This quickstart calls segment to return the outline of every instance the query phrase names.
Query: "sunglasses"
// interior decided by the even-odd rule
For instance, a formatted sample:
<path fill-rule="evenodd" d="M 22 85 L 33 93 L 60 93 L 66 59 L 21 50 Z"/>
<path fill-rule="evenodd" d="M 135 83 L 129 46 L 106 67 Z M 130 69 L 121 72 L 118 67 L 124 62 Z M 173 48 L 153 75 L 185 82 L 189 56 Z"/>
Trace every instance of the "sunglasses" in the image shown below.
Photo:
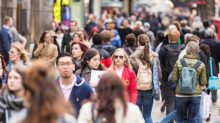
<path fill-rule="evenodd" d="M 125 56 L 121 56 L 115 55 L 114 58 L 117 59 L 118 58 L 123 59 L 124 57 Z"/>

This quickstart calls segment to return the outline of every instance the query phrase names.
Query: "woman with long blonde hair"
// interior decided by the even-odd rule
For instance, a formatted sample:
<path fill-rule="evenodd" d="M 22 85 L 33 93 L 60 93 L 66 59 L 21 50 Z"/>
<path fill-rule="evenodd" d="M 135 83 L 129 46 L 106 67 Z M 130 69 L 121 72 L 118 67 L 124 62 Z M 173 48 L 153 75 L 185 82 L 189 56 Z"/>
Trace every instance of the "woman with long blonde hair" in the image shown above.
<path fill-rule="evenodd" d="M 132 67 L 129 60 L 128 56 L 125 51 L 124 49 L 120 48 L 118 49 L 113 53 L 112 58 L 112 64 L 110 68 L 110 69 L 114 70 L 117 74 L 125 83 L 128 91 L 130 103 L 131 102 L 135 104 L 137 100 L 137 95 L 136 78 L 135 73 L 132 69 Z"/>
<path fill-rule="evenodd" d="M 8 64 L 6 69 L 8 70 L 6 71 L 10 71 L 13 66 L 18 64 L 23 65 L 27 65 L 29 61 L 29 56 L 27 55 L 29 55 L 24 48 L 24 46 L 19 42 L 14 42 L 13 44 L 12 42 L 11 48 L 9 52 L 9 60 L 10 58 L 9 64 Z"/>

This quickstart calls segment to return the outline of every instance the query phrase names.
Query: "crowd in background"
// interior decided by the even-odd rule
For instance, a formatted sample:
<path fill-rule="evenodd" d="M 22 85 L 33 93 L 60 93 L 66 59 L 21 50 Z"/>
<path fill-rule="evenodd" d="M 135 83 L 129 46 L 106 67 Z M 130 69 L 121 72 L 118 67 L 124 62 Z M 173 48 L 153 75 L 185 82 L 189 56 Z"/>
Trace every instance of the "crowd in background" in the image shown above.
<path fill-rule="evenodd" d="M 29 123 L 92 123 L 153 123 L 151 116 L 154 100 L 158 101 L 162 99 L 163 103 L 161 109 L 162 113 L 166 109 L 166 115 L 175 114 L 170 117 L 166 117 L 160 123 L 168 122 L 187 123 L 202 123 L 203 119 L 200 106 L 202 92 L 211 93 L 213 103 L 216 103 L 218 99 L 217 91 L 207 91 L 208 81 L 210 76 L 210 59 L 212 59 L 213 65 L 213 72 L 216 77 L 219 73 L 220 51 L 220 42 L 218 42 L 217 35 L 218 30 L 211 20 L 201 20 L 199 16 L 193 17 L 189 17 L 181 15 L 174 15 L 159 13 L 157 15 L 148 13 L 144 9 L 131 15 L 104 11 L 101 18 L 97 18 L 92 14 L 89 15 L 84 28 L 79 28 L 77 21 L 71 21 L 67 28 L 61 23 L 57 25 L 51 30 L 44 31 L 38 41 L 34 46 L 33 51 L 27 52 L 25 49 L 26 42 L 21 39 L 14 39 L 12 31 L 12 18 L 7 16 L 4 20 L 4 24 L 0 32 L 0 80 L 1 84 L 0 109 L 0 118 L 3 123 Z M 189 66 L 195 69 L 196 73 L 195 82 L 195 87 L 192 94 L 187 94 L 182 92 L 180 83 L 181 75 L 184 66 Z M 93 78 L 93 71 L 103 72 L 97 83 Z"/>

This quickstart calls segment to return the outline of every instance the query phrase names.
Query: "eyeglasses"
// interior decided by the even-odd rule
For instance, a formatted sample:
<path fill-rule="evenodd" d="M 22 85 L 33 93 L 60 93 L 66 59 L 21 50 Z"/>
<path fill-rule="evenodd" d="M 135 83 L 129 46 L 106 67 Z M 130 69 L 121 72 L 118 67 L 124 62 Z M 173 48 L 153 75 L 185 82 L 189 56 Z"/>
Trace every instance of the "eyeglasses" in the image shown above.
<path fill-rule="evenodd" d="M 123 56 L 115 55 L 114 58 L 117 59 L 118 58 L 123 59 L 125 57 Z"/>
<path fill-rule="evenodd" d="M 74 63 L 68 62 L 62 62 L 57 64 L 60 66 L 69 66 L 73 64 Z"/>

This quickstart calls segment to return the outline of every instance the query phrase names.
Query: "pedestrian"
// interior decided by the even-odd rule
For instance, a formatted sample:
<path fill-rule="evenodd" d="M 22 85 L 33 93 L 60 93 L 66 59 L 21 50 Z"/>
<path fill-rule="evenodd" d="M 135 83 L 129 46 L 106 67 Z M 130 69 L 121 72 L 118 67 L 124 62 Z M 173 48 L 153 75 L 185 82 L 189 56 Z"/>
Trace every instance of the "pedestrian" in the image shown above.
<path fill-rule="evenodd" d="M 78 42 L 73 42 L 71 46 L 71 52 L 73 61 L 74 59 L 75 65 L 75 71 L 79 69 L 80 67 L 81 69 L 81 64 L 84 53 L 88 50 L 88 47 L 84 44 L 82 42 L 76 41 Z"/>
<path fill-rule="evenodd" d="M 67 47 L 72 39 L 73 38 L 73 34 L 77 32 L 78 28 L 78 26 L 77 28 L 78 24 L 77 21 L 71 21 L 69 25 L 69 30 L 64 34 L 61 47 L 61 53 L 68 52 L 69 52 L 67 48 Z"/>
<path fill-rule="evenodd" d="M 109 52 L 104 49 L 103 44 L 102 37 L 100 33 L 95 34 L 92 38 L 93 42 L 92 48 L 94 48 L 98 50 L 100 52 L 102 59 L 101 58 L 101 63 L 107 68 L 109 68 L 111 66 L 112 60 Z"/>
<path fill-rule="evenodd" d="M 104 69 L 103 65 L 101 63 L 101 55 L 99 51 L 95 49 L 91 48 L 92 49 L 88 49 L 85 53 L 83 57 L 83 59 L 81 65 L 81 66 L 83 66 L 74 73 L 85 79 L 85 81 L 89 82 L 89 83 L 91 87 L 95 87 L 98 85 L 92 85 L 98 82 L 92 82 L 91 79 L 91 72 L 92 70 L 96 70 L 103 71 Z"/>
<path fill-rule="evenodd" d="M 132 29 L 130 28 L 130 24 L 127 18 L 126 18 L 122 20 L 121 26 L 118 30 L 121 40 L 122 44 L 123 47 L 125 43 L 125 39 L 128 34 L 132 33 Z"/>
<path fill-rule="evenodd" d="M 132 33 L 131 33 L 127 35 L 125 40 L 125 44 L 123 49 L 125 50 L 128 56 L 129 56 L 136 50 L 136 46 L 134 45 L 138 44 L 136 42 L 136 38 L 134 34 Z"/>
<path fill-rule="evenodd" d="M 16 65 L 9 71 L 5 87 L 1 89 L 0 100 L 0 120 L 4 123 L 9 123 L 9 120 L 15 116 L 18 115 L 21 110 L 25 110 L 23 104 L 23 99 L 24 89 L 23 84 L 25 80 L 26 73 L 26 69 L 25 67 L 20 65 Z"/>
<path fill-rule="evenodd" d="M 75 69 L 75 65 L 70 54 L 66 53 L 65 54 L 61 54 L 61 55 L 57 57 L 56 63 L 58 71 L 60 75 L 56 80 L 56 83 L 65 98 L 65 100 L 70 102 L 76 111 L 76 115 L 78 115 L 80 109 L 83 104 L 84 103 L 90 99 L 93 93 L 92 89 L 89 84 L 85 80 L 78 76 L 73 73 L 74 69 Z"/>
<path fill-rule="evenodd" d="M 113 53 L 116 49 L 116 47 L 112 45 L 111 44 L 111 31 L 105 30 L 104 30 L 100 33 L 102 38 L 103 44 L 104 45 L 102 45 L 104 49 L 108 52 L 109 52 L 109 53 L 111 57 Z"/>
<path fill-rule="evenodd" d="M 12 66 L 14 66 L 18 64 L 21 65 L 28 65 L 29 63 L 29 58 L 28 54 L 29 55 L 26 51 L 23 46 L 20 42 L 14 42 L 13 44 L 12 42 L 11 48 L 9 52 L 9 58 L 10 60 L 6 68 L 8 72 L 9 71 L 14 67 Z"/>
<path fill-rule="evenodd" d="M 49 30 L 51 37 L 52 44 L 56 45 L 57 46 L 58 54 L 59 55 L 61 53 L 59 45 L 57 41 L 57 37 L 56 33 L 52 30 Z"/>
<path fill-rule="evenodd" d="M 80 114 L 78 119 L 78 123 L 92 123 L 90 122 L 97 123 L 144 123 L 144 120 L 142 116 L 140 111 L 137 106 L 131 103 L 127 102 L 126 96 L 126 88 L 123 83 L 121 79 L 118 76 L 118 75 L 111 71 L 110 72 L 108 71 L 101 76 L 99 83 L 97 87 L 97 98 L 95 102 L 91 102 L 84 104 L 80 111 Z"/>
<path fill-rule="evenodd" d="M 13 21 L 11 17 L 6 16 L 3 21 L 3 26 L 1 30 L 0 31 L 0 54 L 3 56 L 6 63 L 7 64 L 9 60 L 9 56 L 8 51 L 10 50 L 12 41 L 12 35 L 9 30 L 13 23 Z"/>
<path fill-rule="evenodd" d="M 3 86 L 6 84 L 6 80 L 7 74 L 6 65 L 4 59 L 2 55 L 0 55 L 0 90 L 2 87 Z"/>
<path fill-rule="evenodd" d="M 113 53 L 112 58 L 112 64 L 110 68 L 111 69 L 116 72 L 120 79 L 121 78 L 125 84 L 126 85 L 129 96 L 129 101 L 135 104 L 136 104 L 137 98 L 137 91 L 136 78 L 135 73 L 132 69 L 132 67 L 130 63 L 129 59 L 125 51 L 121 48 L 119 48 Z"/>
<path fill-rule="evenodd" d="M 201 44 L 205 44 L 209 46 L 211 54 L 211 57 L 213 57 L 215 61 L 215 63 L 214 63 L 217 69 L 217 76 L 219 73 L 219 66 L 220 58 L 219 53 L 220 55 L 219 47 L 220 49 L 220 44 L 215 38 L 215 32 L 210 28 L 209 28 L 205 30 L 205 39 L 202 39 Z M 212 102 L 215 103 L 217 102 L 218 98 L 217 91 L 212 91 Z"/>
<path fill-rule="evenodd" d="M 61 54 L 61 47 L 63 39 L 64 34 L 64 30 L 60 27 L 57 27 L 55 31 L 56 35 L 56 40 L 58 44 L 60 51 Z"/>
<path fill-rule="evenodd" d="M 78 29 L 78 34 L 80 34 L 81 39 L 82 37 L 82 42 L 89 48 L 91 48 L 91 44 L 88 40 L 88 37 L 86 31 L 82 29 L 80 29 L 79 31 Z"/>
<path fill-rule="evenodd" d="M 184 48 L 184 46 L 178 44 L 178 41 L 180 37 L 180 33 L 176 29 L 172 29 L 168 34 L 168 39 L 169 43 L 167 45 L 163 45 L 161 48 L 159 52 L 159 57 L 161 65 L 162 73 L 162 85 L 161 83 L 162 89 L 162 94 L 164 98 L 165 102 L 166 109 L 166 113 L 167 115 L 175 109 L 175 94 L 173 90 L 173 86 L 176 86 L 172 83 L 169 83 L 168 81 L 168 77 L 172 71 L 173 68 L 178 58 L 180 53 Z"/>
<path fill-rule="evenodd" d="M 39 59 L 43 59 L 45 63 L 46 62 L 49 62 L 51 66 L 52 65 L 55 65 L 56 58 L 58 55 L 58 51 L 57 46 L 52 43 L 51 35 L 49 31 L 44 31 L 46 32 L 43 32 L 41 36 L 37 47 L 35 51 L 34 52 L 34 56 Z"/>
<path fill-rule="evenodd" d="M 199 46 L 197 43 L 193 42 L 189 42 L 186 47 L 186 54 L 183 59 L 177 60 L 174 67 L 172 75 L 172 81 L 176 83 L 177 85 L 176 89 L 175 90 L 176 101 L 177 117 L 177 122 L 197 123 L 198 122 L 199 123 L 198 117 L 200 117 L 200 111 L 201 91 L 206 88 L 205 87 L 207 83 L 206 72 L 205 64 L 198 60 L 199 52 Z M 195 72 L 190 72 L 188 75 L 187 73 L 188 68 L 189 69 L 194 69 Z M 183 74 L 183 69 L 186 74 Z M 186 87 L 188 88 L 184 88 L 184 86 Z"/>
<path fill-rule="evenodd" d="M 40 61 L 36 61 L 30 67 L 27 72 L 27 77 L 23 84 L 24 88 L 24 104 L 27 110 L 18 115 L 16 118 L 20 119 L 20 121 L 15 121 L 16 120 L 14 117 L 14 121 L 11 121 L 13 123 L 19 123 L 17 122 L 24 123 L 72 123 L 76 123 L 76 120 L 73 115 L 73 110 L 70 104 L 67 103 L 58 88 L 54 82 L 55 78 L 52 66 L 51 66 L 47 63 L 45 64 L 44 62 Z"/>
<path fill-rule="evenodd" d="M 145 123 L 153 123 L 151 116 L 152 109 L 153 105 L 153 102 L 154 98 L 152 93 L 153 93 L 154 84 L 153 81 L 153 76 L 156 77 L 157 77 L 158 81 L 161 77 L 160 63 L 159 62 L 158 54 L 154 52 L 150 49 L 150 42 L 149 38 L 147 34 L 142 34 L 137 37 L 146 40 L 145 46 L 139 46 L 136 50 L 132 55 L 131 58 L 131 62 L 133 66 L 134 70 L 137 70 L 136 75 L 137 73 L 137 85 L 138 93 L 137 104 L 142 112 L 143 116 L 145 120 Z M 157 68 L 158 69 L 153 68 L 154 64 L 156 64 Z M 159 87 L 159 82 L 158 85 Z"/>

